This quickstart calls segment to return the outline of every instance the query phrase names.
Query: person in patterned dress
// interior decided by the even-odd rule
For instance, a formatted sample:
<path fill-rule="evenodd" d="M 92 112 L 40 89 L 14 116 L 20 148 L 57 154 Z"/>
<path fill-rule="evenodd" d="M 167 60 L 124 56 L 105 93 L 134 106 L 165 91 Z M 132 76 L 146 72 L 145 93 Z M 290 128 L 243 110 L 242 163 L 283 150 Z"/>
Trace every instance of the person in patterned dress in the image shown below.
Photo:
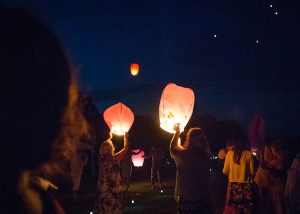
<path fill-rule="evenodd" d="M 110 138 L 103 143 L 100 147 L 99 168 L 98 188 L 98 192 L 95 207 L 93 213 L 110 214 L 117 214 L 122 213 L 122 187 L 120 171 L 120 164 L 121 160 L 125 157 L 128 149 L 128 133 L 126 132 L 124 136 L 124 148 L 120 151 L 116 153 L 114 152 L 115 148 Z"/>

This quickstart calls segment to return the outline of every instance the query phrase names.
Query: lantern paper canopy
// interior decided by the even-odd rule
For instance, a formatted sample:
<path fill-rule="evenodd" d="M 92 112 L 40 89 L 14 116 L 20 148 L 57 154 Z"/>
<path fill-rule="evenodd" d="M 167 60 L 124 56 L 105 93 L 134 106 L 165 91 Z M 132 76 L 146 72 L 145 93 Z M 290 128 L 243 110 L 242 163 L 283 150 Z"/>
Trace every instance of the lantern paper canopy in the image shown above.
<path fill-rule="evenodd" d="M 194 106 L 194 102 L 195 98 L 194 93 L 192 89 L 179 86 L 173 83 L 169 83 L 163 90 L 160 102 L 159 109 L 160 127 L 164 130 L 170 133 L 175 133 L 173 128 L 176 123 L 180 123 L 180 131 L 182 132 L 192 115 Z"/>
<path fill-rule="evenodd" d="M 248 134 L 248 140 L 252 151 L 259 151 L 263 148 L 264 142 L 265 129 L 265 125 L 263 117 L 261 114 L 256 114 L 252 119 L 249 125 Z"/>
<path fill-rule="evenodd" d="M 139 65 L 137 64 L 131 64 L 130 69 L 132 75 L 135 76 L 138 74 L 139 70 Z"/>
<path fill-rule="evenodd" d="M 103 114 L 104 119 L 106 123 L 110 129 L 113 134 L 119 135 L 123 135 L 130 130 L 131 127 L 134 121 L 134 115 L 130 108 L 127 107 L 127 106 L 120 102 L 108 108 Z"/>
<path fill-rule="evenodd" d="M 135 167 L 142 167 L 144 162 L 144 152 L 139 149 L 135 149 L 137 150 L 132 150 L 132 152 L 137 153 L 139 153 L 135 155 L 134 153 L 131 157 L 132 161 L 132 162 Z"/>

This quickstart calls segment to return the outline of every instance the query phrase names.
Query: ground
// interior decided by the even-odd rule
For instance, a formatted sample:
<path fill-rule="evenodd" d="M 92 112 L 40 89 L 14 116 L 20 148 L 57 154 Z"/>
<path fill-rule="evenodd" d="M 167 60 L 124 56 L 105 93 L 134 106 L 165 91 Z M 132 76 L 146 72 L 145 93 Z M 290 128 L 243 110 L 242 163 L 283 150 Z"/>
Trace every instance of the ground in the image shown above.
<path fill-rule="evenodd" d="M 124 193 L 123 209 L 123 213 L 144 213 L 142 214 L 151 213 L 159 214 L 162 213 L 175 213 L 176 205 L 173 197 L 175 181 L 175 177 L 170 177 L 163 182 L 163 188 L 156 187 L 153 189 L 150 188 L 150 184 L 149 180 L 137 180 L 132 182 L 129 191 Z M 67 213 L 78 214 L 90 214 L 92 210 L 96 194 L 96 191 L 80 192 L 78 198 L 73 200 L 69 200 L 67 196 L 63 202 Z M 211 199 L 213 207 L 213 213 L 218 214 L 222 213 L 223 208 L 225 203 L 225 193 L 227 185 L 226 181 L 222 175 L 211 173 Z"/>

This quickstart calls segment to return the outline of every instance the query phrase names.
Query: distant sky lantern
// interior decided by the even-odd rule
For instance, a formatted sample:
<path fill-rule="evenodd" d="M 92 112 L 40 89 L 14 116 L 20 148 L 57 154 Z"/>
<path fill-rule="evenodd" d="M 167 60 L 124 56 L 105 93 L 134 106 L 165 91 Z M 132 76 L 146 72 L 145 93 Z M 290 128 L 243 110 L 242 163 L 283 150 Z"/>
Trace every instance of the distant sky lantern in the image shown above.
<path fill-rule="evenodd" d="M 139 65 L 137 64 L 131 64 L 130 69 L 132 75 L 135 76 L 139 73 Z"/>
<path fill-rule="evenodd" d="M 134 115 L 130 108 L 127 107 L 127 106 L 120 102 L 108 108 L 103 114 L 104 119 L 106 123 L 110 129 L 113 134 L 120 135 L 124 135 L 125 132 L 128 132 L 132 125 L 134 121 Z"/>
<path fill-rule="evenodd" d="M 189 88 L 185 88 L 177 85 L 173 83 L 169 83 L 163 90 L 160 102 L 159 109 L 160 127 L 167 132 L 174 133 L 173 127 L 176 123 L 180 123 L 180 131 L 182 132 L 192 115 L 194 106 L 194 102 L 195 98 L 193 90 Z"/>
<path fill-rule="evenodd" d="M 131 157 L 133 165 L 136 167 L 142 167 L 144 162 L 144 154 L 145 156 L 144 152 L 139 149 L 135 149 L 137 150 L 131 150 L 133 151 L 131 152 L 138 153 L 137 155 L 133 154 Z"/>

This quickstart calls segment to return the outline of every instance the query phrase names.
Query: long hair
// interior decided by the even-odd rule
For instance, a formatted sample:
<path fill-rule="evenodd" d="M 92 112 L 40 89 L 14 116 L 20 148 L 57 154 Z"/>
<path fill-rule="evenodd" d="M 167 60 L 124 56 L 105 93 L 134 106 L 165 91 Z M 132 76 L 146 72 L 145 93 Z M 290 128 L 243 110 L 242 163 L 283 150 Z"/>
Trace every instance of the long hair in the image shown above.
<path fill-rule="evenodd" d="M 4 159 L 0 161 L 4 169 L 12 169 L 11 174 L 17 173 L 23 170 L 34 170 L 38 169 L 46 174 L 61 170 L 63 163 L 71 159 L 76 150 L 76 146 L 80 139 L 84 134 L 88 135 L 88 126 L 78 105 L 77 98 L 78 91 L 75 73 L 63 48 L 56 36 L 50 29 L 34 16 L 20 9 L 0 9 L 0 42 L 1 52 L 0 57 L 1 89 L 4 94 L 1 98 L 1 139 L 0 157 Z"/>
<path fill-rule="evenodd" d="M 234 163 L 239 164 L 240 164 L 240 160 L 242 156 L 242 154 L 245 149 L 245 145 L 241 143 L 238 143 L 236 146 L 235 144 L 233 157 Z"/>
<path fill-rule="evenodd" d="M 110 138 L 108 139 L 101 144 L 99 151 L 100 156 L 102 157 L 108 154 L 109 155 L 114 155 L 115 148 L 113 143 Z"/>
<path fill-rule="evenodd" d="M 184 148 L 188 150 L 199 149 L 200 149 L 208 154 L 210 153 L 210 150 L 206 135 L 202 129 L 198 127 L 194 127 L 196 128 L 190 128 L 187 134 L 186 139 L 183 145 Z"/>

